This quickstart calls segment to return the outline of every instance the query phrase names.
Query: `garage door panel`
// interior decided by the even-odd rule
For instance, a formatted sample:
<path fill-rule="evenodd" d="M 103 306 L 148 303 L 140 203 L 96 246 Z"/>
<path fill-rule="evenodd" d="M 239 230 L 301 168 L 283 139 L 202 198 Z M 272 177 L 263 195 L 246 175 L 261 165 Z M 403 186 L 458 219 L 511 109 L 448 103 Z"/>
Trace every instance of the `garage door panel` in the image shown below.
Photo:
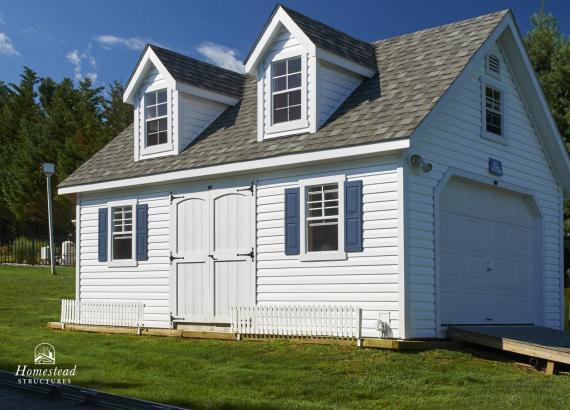
<path fill-rule="evenodd" d="M 534 238 L 537 233 L 533 230 L 535 216 L 526 198 L 497 188 L 452 179 L 440 195 L 439 264 L 439 278 L 440 312 L 442 324 L 479 324 L 534 323 L 536 295 L 536 256 L 533 248 Z"/>

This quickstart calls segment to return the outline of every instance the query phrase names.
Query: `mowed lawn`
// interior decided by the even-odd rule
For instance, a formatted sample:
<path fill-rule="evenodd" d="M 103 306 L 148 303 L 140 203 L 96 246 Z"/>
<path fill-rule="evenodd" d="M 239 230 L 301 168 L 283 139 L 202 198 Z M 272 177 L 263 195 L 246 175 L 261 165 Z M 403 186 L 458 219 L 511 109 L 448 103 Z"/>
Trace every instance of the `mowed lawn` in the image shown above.
<path fill-rule="evenodd" d="M 93 334 L 80 332 L 47 330 L 46 322 L 59 320 L 60 299 L 74 297 L 74 274 L 72 269 L 62 270 L 53 278 L 45 268 L 0 267 L 0 369 L 13 372 L 19 364 L 32 364 L 34 347 L 43 341 L 55 345 L 57 363 L 60 367 L 77 365 L 77 375 L 73 380 L 74 384 L 156 401 L 196 408 L 322 409 L 335 408 L 353 409 L 362 408 L 566 408 L 570 405 L 570 376 L 548 376 L 507 361 L 498 362 L 475 357 L 471 354 L 452 350 L 438 350 L 415 353 L 405 353 L 348 347 L 297 344 L 285 341 L 259 342 L 243 342 L 196 340 L 142 336 Z"/>

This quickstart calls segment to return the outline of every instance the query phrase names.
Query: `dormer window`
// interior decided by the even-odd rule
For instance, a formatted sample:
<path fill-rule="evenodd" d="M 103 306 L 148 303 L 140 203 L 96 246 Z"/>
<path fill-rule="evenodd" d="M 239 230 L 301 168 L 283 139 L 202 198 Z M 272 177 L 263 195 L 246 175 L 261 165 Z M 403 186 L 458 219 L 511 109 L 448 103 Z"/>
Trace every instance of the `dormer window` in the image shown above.
<path fill-rule="evenodd" d="M 272 63 L 271 71 L 272 85 L 272 123 L 275 124 L 301 119 L 301 87 L 302 85 L 301 56 L 278 61 Z"/>
<path fill-rule="evenodd" d="M 167 90 L 165 89 L 149 92 L 144 94 L 145 111 L 146 147 L 149 147 L 168 143 L 168 129 Z"/>

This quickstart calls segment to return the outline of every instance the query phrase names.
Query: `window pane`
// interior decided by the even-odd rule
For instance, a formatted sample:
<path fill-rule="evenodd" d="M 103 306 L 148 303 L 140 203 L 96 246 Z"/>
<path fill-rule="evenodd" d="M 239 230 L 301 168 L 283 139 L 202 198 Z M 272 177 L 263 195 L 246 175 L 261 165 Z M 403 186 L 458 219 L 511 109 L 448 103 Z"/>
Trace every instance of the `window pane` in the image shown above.
<path fill-rule="evenodd" d="M 147 146 L 153 146 L 158 144 L 158 134 L 156 133 L 152 133 L 154 134 L 148 134 L 147 137 Z"/>
<path fill-rule="evenodd" d="M 148 119 L 156 117 L 156 106 L 151 106 L 153 107 L 147 107 L 145 111 L 146 111 L 145 114 L 147 118 Z"/>
<path fill-rule="evenodd" d="M 276 92 L 281 91 L 287 89 L 287 77 L 278 77 L 280 78 L 275 78 L 273 81 L 273 91 Z"/>
<path fill-rule="evenodd" d="M 274 77 L 281 76 L 286 74 L 286 60 L 282 60 L 284 61 L 280 61 L 273 63 L 272 77 Z"/>
<path fill-rule="evenodd" d="M 162 144 L 167 143 L 168 138 L 167 133 L 167 132 L 163 131 L 165 132 L 160 132 L 158 135 L 158 144 Z"/>
<path fill-rule="evenodd" d="M 289 95 L 289 106 L 301 105 L 301 90 L 296 90 L 298 91 L 293 91 L 288 93 Z"/>
<path fill-rule="evenodd" d="M 112 253 L 113 259 L 132 259 L 132 235 L 122 237 L 117 237 L 113 238 L 113 246 Z"/>
<path fill-rule="evenodd" d="M 277 94 L 273 96 L 273 105 L 275 109 L 287 107 L 288 99 L 288 93 L 284 93 L 282 94 Z"/>
<path fill-rule="evenodd" d="M 294 107 L 290 108 L 289 113 L 289 120 L 297 120 L 301 118 L 301 107 L 299 106 Z"/>
<path fill-rule="evenodd" d="M 167 119 L 165 118 L 158 120 L 158 130 L 161 131 L 166 131 L 167 129 Z"/>
<path fill-rule="evenodd" d="M 145 94 L 145 105 L 146 107 L 157 104 L 156 103 L 156 93 L 153 92 Z"/>
<path fill-rule="evenodd" d="M 289 89 L 296 88 L 301 86 L 301 74 L 299 73 L 300 74 L 296 74 L 288 76 L 288 87 Z"/>
<path fill-rule="evenodd" d="M 162 104 L 157 106 L 157 116 L 166 116 L 167 114 L 167 104 Z"/>
<path fill-rule="evenodd" d="M 325 208 L 325 216 L 337 216 L 338 214 L 338 208 L 336 207 L 332 208 Z"/>
<path fill-rule="evenodd" d="M 159 90 L 157 93 L 157 103 L 165 103 L 167 100 L 167 91 L 165 90 Z"/>
<path fill-rule="evenodd" d="M 307 236 L 307 247 L 309 252 L 326 251 L 333 251 L 338 250 L 338 223 L 336 219 L 334 220 L 328 220 L 308 223 Z"/>
<path fill-rule="evenodd" d="M 149 133 L 153 133 L 158 131 L 158 127 L 159 121 L 157 120 L 147 121 L 147 132 Z"/>
<path fill-rule="evenodd" d="M 288 60 L 288 72 L 289 74 L 292 73 L 300 72 L 301 70 L 301 58 L 299 57 L 295 58 L 293 58 Z"/>
<path fill-rule="evenodd" d="M 285 122 L 288 120 L 287 115 L 287 110 L 286 108 L 284 109 L 275 109 L 274 111 L 273 118 L 273 122 L 276 123 Z"/>

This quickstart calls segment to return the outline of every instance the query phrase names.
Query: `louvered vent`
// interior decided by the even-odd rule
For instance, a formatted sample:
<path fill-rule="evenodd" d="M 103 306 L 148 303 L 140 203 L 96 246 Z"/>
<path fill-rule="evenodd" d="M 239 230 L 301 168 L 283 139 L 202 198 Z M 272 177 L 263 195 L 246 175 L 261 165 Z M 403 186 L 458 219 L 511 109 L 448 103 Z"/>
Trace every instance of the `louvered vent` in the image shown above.
<path fill-rule="evenodd" d="M 500 63 L 499 58 L 495 55 L 492 54 L 488 56 L 488 63 L 487 61 L 488 66 L 488 70 L 493 73 L 500 74 Z"/>

